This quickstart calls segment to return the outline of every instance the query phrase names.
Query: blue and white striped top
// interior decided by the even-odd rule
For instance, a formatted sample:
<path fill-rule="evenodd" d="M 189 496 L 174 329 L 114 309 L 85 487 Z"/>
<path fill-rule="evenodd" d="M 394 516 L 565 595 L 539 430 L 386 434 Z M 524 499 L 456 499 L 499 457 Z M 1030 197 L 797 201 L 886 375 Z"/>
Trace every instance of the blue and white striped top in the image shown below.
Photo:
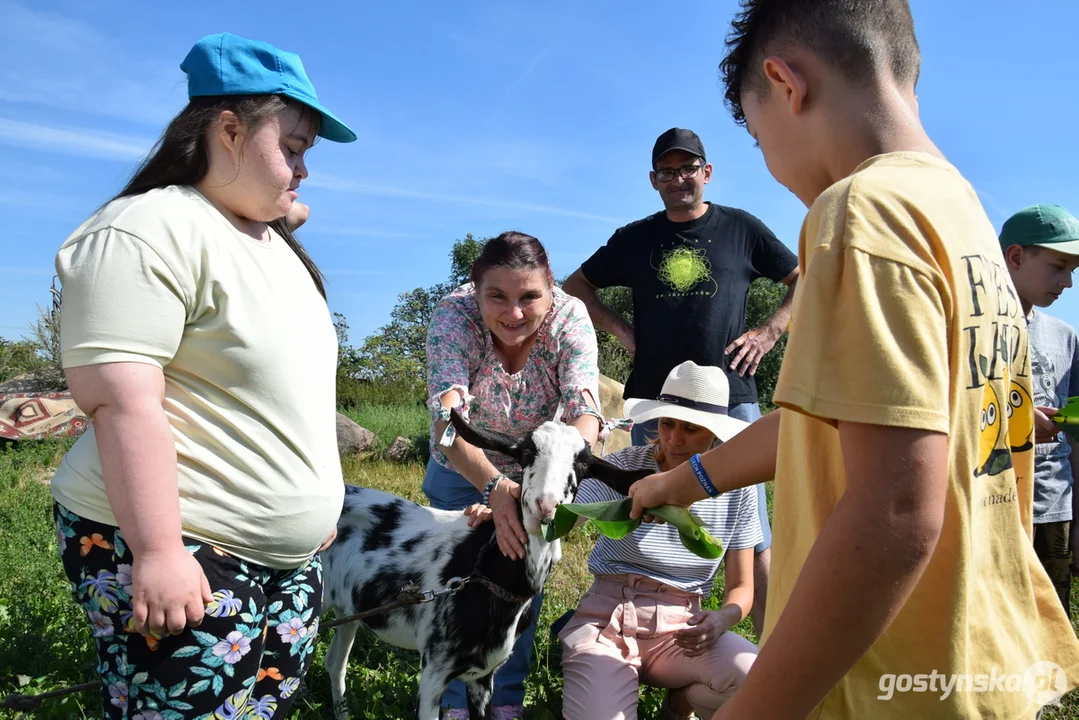
<path fill-rule="evenodd" d="M 595 575 L 632 573 L 648 577 L 659 582 L 708 597 L 722 559 L 710 560 L 694 555 L 682 545 L 676 529 L 668 524 L 643 523 L 634 532 L 616 541 L 601 535 L 589 558 L 588 570 Z M 689 510 L 703 520 L 708 531 L 721 542 L 724 550 L 751 548 L 763 540 L 757 506 L 757 490 L 753 487 L 747 487 L 694 503 Z M 613 464 L 627 470 L 648 469 L 660 472 L 654 458 L 658 445 L 631 446 L 603 458 Z M 623 496 L 594 479 L 587 479 L 581 483 L 575 502 L 583 503 L 622 500 Z"/>

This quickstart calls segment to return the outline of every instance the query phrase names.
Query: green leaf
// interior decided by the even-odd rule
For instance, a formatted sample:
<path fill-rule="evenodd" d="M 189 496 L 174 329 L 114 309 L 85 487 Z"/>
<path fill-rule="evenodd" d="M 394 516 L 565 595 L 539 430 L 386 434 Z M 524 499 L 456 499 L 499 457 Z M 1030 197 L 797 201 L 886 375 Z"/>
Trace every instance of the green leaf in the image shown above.
<path fill-rule="evenodd" d="M 283 601 L 276 601 L 270 605 L 268 609 L 268 613 L 272 615 L 278 613 L 282 609 L 283 605 Z"/>
<path fill-rule="evenodd" d="M 213 670 L 199 666 L 193 666 L 189 669 L 195 674 L 204 678 L 211 678 L 215 676 Z M 201 684 L 199 683 L 192 687 L 191 693 L 195 693 L 194 687 L 198 686 Z"/>
<path fill-rule="evenodd" d="M 172 656 L 174 658 L 184 658 L 193 656 L 198 654 L 201 652 L 201 648 L 197 646 L 186 646 L 175 651 Z"/>
<path fill-rule="evenodd" d="M 557 508 L 553 521 L 544 527 L 545 538 L 550 542 L 567 535 L 574 527 L 579 516 L 588 518 L 602 535 L 614 539 L 621 539 L 641 525 L 641 519 L 631 520 L 632 498 L 622 500 L 592 503 L 565 503 Z M 691 514 L 687 509 L 669 505 L 665 505 L 646 511 L 651 515 L 663 520 L 676 528 L 682 543 L 689 551 L 703 558 L 714 559 L 721 557 L 724 552 L 721 543 L 707 532 L 701 519 Z"/>
<path fill-rule="evenodd" d="M 1074 397 L 1069 397 L 1062 408 L 1058 409 L 1057 413 L 1053 418 L 1054 422 L 1065 423 L 1069 421 L 1079 423 L 1079 396 Z"/>
<path fill-rule="evenodd" d="M 218 695 L 222 694 L 224 682 L 222 676 L 215 676 L 212 682 L 213 692 Z"/>
<path fill-rule="evenodd" d="M 717 559 L 723 555 L 723 549 L 721 543 L 707 532 L 701 519 L 693 515 L 685 508 L 668 505 L 664 505 L 648 510 L 650 514 L 667 522 L 678 529 L 681 541 L 686 548 L 702 558 Z"/>
<path fill-rule="evenodd" d="M 188 692 L 189 696 L 197 694 L 203 692 L 209 688 L 210 683 L 210 679 L 205 679 L 197 682 L 193 684 Z"/>
<path fill-rule="evenodd" d="M 192 630 L 193 634 L 203 647 L 211 647 L 217 644 L 219 640 L 216 636 L 206 632 L 197 630 Z"/>
<path fill-rule="evenodd" d="M 185 679 L 169 689 L 168 694 L 169 698 L 175 698 L 183 695 L 186 690 L 187 683 Z"/>
<path fill-rule="evenodd" d="M 1074 440 L 1079 441 L 1079 397 L 1069 397 L 1062 408 L 1058 409 L 1057 413 L 1050 418 L 1055 423 L 1061 426 L 1060 429 L 1070 436 Z"/>
<path fill-rule="evenodd" d="M 136 686 L 144 684 L 148 679 L 148 673 L 143 672 L 135 674 L 131 681 L 132 685 Z"/>
<path fill-rule="evenodd" d="M 167 695 L 166 690 L 159 681 L 155 680 L 152 687 L 152 693 L 156 698 L 156 699 L 162 703 L 167 703 Z M 156 709 L 156 704 L 153 708 Z"/>

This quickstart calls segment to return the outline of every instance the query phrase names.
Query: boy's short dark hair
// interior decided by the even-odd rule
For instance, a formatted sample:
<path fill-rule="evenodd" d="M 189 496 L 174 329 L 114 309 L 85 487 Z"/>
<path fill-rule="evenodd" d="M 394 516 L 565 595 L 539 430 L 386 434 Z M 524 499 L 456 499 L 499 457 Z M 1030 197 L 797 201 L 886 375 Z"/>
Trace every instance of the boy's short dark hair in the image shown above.
<path fill-rule="evenodd" d="M 737 123 L 744 126 L 745 120 L 741 100 L 744 91 L 764 89 L 761 63 L 767 54 L 793 46 L 805 47 L 854 82 L 868 80 L 882 65 L 889 67 L 897 81 L 918 81 L 921 59 L 908 0 L 742 0 L 742 9 L 734 20 L 726 42 L 728 53 L 720 66 L 726 88 L 725 100 Z"/>

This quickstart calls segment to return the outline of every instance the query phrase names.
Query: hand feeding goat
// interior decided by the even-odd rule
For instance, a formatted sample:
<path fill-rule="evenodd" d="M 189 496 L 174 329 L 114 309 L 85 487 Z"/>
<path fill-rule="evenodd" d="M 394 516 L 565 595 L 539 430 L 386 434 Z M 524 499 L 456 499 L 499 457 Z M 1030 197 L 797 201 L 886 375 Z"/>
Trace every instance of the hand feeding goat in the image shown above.
<path fill-rule="evenodd" d="M 428 603 L 397 609 L 372 617 L 363 623 L 377 636 L 391 645 L 419 651 L 422 667 L 419 688 L 419 720 L 438 720 L 442 695 L 450 681 L 459 677 L 466 683 L 470 717 L 488 719 L 494 672 L 507 660 L 514 644 L 530 620 L 532 599 L 542 588 L 561 553 L 559 541 L 546 542 L 540 524 L 551 520 L 559 503 L 572 501 L 582 478 L 594 477 L 623 493 L 647 471 L 624 471 L 591 454 L 590 448 L 575 428 L 548 421 L 520 440 L 469 426 L 455 410 L 450 419 L 461 438 L 478 448 L 503 453 L 517 460 L 523 469 L 519 508 L 528 537 L 525 560 L 511 560 L 498 551 L 492 521 L 471 529 L 463 512 L 435 510 L 377 490 L 348 486 L 336 542 L 323 554 L 325 602 L 340 618 L 394 601 L 402 587 L 411 582 L 423 589 L 441 589 L 455 577 L 470 579 L 457 591 Z M 338 719 L 348 717 L 344 697 L 347 660 L 359 626 L 358 621 L 337 628 L 325 660 Z"/>

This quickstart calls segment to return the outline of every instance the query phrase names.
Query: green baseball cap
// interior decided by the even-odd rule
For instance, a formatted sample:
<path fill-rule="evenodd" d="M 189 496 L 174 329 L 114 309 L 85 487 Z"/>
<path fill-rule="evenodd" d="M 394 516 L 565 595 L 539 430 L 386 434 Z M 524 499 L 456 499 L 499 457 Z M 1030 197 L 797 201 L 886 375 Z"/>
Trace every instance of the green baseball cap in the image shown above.
<path fill-rule="evenodd" d="M 1066 254 L 1079 256 L 1079 220 L 1061 206 L 1049 204 L 1039 204 L 1030 206 L 1016 213 L 1004 223 L 999 238 L 1002 249 L 1006 249 L 1012 245 L 1047 247 Z"/>

